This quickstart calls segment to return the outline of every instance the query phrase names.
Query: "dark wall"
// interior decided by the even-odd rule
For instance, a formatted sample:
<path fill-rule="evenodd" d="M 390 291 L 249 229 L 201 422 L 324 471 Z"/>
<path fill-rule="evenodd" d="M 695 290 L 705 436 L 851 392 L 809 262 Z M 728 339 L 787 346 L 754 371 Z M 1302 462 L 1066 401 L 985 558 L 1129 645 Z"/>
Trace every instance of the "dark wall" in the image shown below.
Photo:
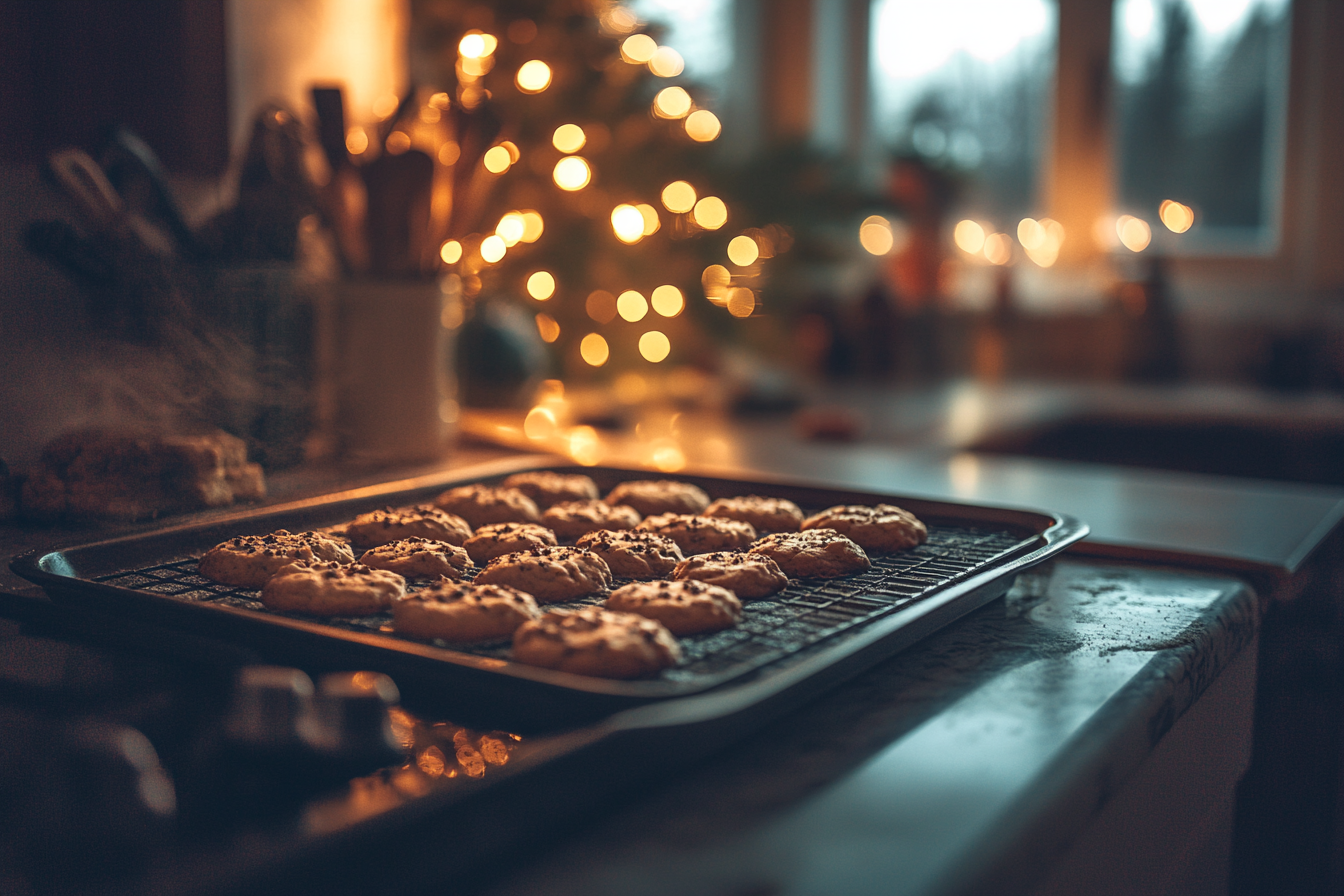
<path fill-rule="evenodd" d="M 95 149 L 106 126 L 123 123 L 142 135 L 171 171 L 211 175 L 220 173 L 228 163 L 228 135 L 224 0 L 0 0 L 0 164 L 37 164 L 53 149 L 70 144 Z"/>

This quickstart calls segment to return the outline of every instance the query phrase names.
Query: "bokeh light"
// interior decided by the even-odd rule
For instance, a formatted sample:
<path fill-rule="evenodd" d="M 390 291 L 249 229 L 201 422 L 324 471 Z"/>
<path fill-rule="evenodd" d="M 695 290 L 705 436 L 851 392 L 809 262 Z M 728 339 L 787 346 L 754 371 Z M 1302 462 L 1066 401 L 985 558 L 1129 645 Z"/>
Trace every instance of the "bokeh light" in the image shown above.
<path fill-rule="evenodd" d="M 643 235 L 648 236 L 654 234 L 660 229 L 661 223 L 656 209 L 652 205 L 642 203 L 635 206 L 643 218 L 644 224 Z"/>
<path fill-rule="evenodd" d="M 525 230 L 525 222 L 521 214 L 517 212 L 509 212 L 502 217 L 496 228 L 495 233 L 502 238 L 508 247 L 514 246 L 521 240 Z"/>
<path fill-rule="evenodd" d="M 721 134 L 722 126 L 717 116 L 709 110 L 701 109 L 690 113 L 687 117 L 684 124 L 687 133 L 695 142 L 709 142 L 714 140 Z"/>
<path fill-rule="evenodd" d="M 895 241 L 889 220 L 882 216 L 874 215 L 866 218 L 859 228 L 859 240 L 862 247 L 871 254 L 877 256 L 886 255 L 892 250 Z"/>
<path fill-rule="evenodd" d="M 1131 251 L 1137 253 L 1145 250 L 1151 241 L 1151 230 L 1149 225 L 1141 219 L 1128 215 L 1121 215 L 1116 222 L 1116 232 L 1122 244 Z"/>
<path fill-rule="evenodd" d="M 591 182 L 591 170 L 586 160 L 578 156 L 566 156 L 557 162 L 553 172 L 554 181 L 562 190 L 573 191 L 581 190 Z"/>
<path fill-rule="evenodd" d="M 568 123 L 558 126 L 552 135 L 552 144 L 558 150 L 564 153 L 573 153 L 581 149 L 586 142 L 587 138 L 582 128 L 576 124 Z"/>
<path fill-rule="evenodd" d="M 665 208 L 671 212 L 679 214 L 691 211 L 697 199 L 695 188 L 686 181 L 675 181 L 665 186 L 661 195 L 661 200 Z"/>
<path fill-rule="evenodd" d="M 585 310 L 589 318 L 601 324 L 605 324 L 614 319 L 617 313 L 617 305 L 616 298 L 610 292 L 603 290 L 596 290 L 589 294 L 585 303 Z"/>
<path fill-rule="evenodd" d="M 959 222 L 954 229 L 954 241 L 961 250 L 970 254 L 978 254 L 984 246 L 986 235 L 983 227 L 977 222 L 967 219 Z"/>
<path fill-rule="evenodd" d="M 440 252 L 440 256 L 443 261 L 448 264 L 453 264 L 459 261 L 463 254 L 463 246 L 458 240 L 447 240 L 441 245 Z"/>
<path fill-rule="evenodd" d="M 1163 201 L 1159 208 L 1159 216 L 1163 224 L 1173 233 L 1183 233 L 1189 230 L 1194 222 L 1194 213 L 1192 208 L 1177 201 L 1168 199 Z"/>
<path fill-rule="evenodd" d="M 543 61 L 534 59 L 526 62 L 519 68 L 516 77 L 516 83 L 519 89 L 525 93 L 533 94 L 542 92 L 551 84 L 552 74 L 550 67 Z"/>
<path fill-rule="evenodd" d="M 622 57 L 625 61 L 634 64 L 644 64 L 649 62 L 654 56 L 658 48 L 656 42 L 646 34 L 634 34 L 623 41 L 620 50 Z"/>
<path fill-rule="evenodd" d="M 544 221 L 541 215 L 534 210 L 524 210 L 520 212 L 524 222 L 524 229 L 522 241 L 526 243 L 532 243 L 539 239 L 544 231 Z"/>
<path fill-rule="evenodd" d="M 368 149 L 369 143 L 369 139 L 366 131 L 362 127 L 356 126 L 348 129 L 346 137 L 346 145 L 347 151 L 354 155 L 359 155 L 363 153 Z"/>
<path fill-rule="evenodd" d="M 683 311 L 685 306 L 684 296 L 680 289 L 671 285 L 661 285 L 654 289 L 651 296 L 651 304 L 655 312 L 662 316 L 670 318 L 675 317 Z"/>
<path fill-rule="evenodd" d="M 725 303 L 728 311 L 733 317 L 744 318 L 751 316 L 756 306 L 756 296 L 751 289 L 744 287 L 736 287 L 728 290 Z"/>
<path fill-rule="evenodd" d="M 984 257 L 994 265 L 1005 265 L 1011 260 L 1013 242 L 1011 237 L 1004 233 L 995 233 L 985 238 L 983 249 Z"/>
<path fill-rule="evenodd" d="M 658 48 L 648 62 L 648 67 L 653 74 L 659 77 L 669 78 L 678 76 L 685 70 L 685 64 L 681 54 L 671 47 L 663 46 Z"/>
<path fill-rule="evenodd" d="M 547 343 L 554 343 L 559 337 L 561 330 L 559 325 L 553 318 L 548 315 L 543 313 L 538 313 L 535 318 L 540 338 Z"/>
<path fill-rule="evenodd" d="M 687 116 L 692 107 L 692 100 L 686 90 L 678 86 L 673 86 L 662 89 L 655 97 L 653 105 L 654 113 L 659 117 L 669 119 L 677 119 Z"/>
<path fill-rule="evenodd" d="M 727 268 L 721 265 L 716 264 L 706 267 L 702 274 L 702 283 L 707 299 L 716 304 L 721 305 L 726 304 L 728 288 L 731 282 L 731 275 Z"/>
<path fill-rule="evenodd" d="M 393 130 L 386 139 L 385 148 L 390 155 L 399 155 L 404 153 L 411 148 L 411 138 L 405 131 L 399 130 Z"/>
<path fill-rule="evenodd" d="M 728 211 L 725 203 L 717 197 L 709 196 L 699 200 L 693 208 L 692 217 L 697 225 L 708 230 L 717 230 L 727 223 Z"/>
<path fill-rule="evenodd" d="M 506 172 L 511 166 L 513 162 L 512 155 L 505 146 L 493 146 L 484 154 L 483 163 L 487 171 L 497 175 Z"/>
<path fill-rule="evenodd" d="M 497 47 L 498 41 L 493 35 L 476 32 L 465 35 L 459 42 L 459 54 L 463 57 L 469 59 L 478 59 L 492 55 Z"/>
<path fill-rule="evenodd" d="M 580 346 L 580 356 L 590 366 L 599 367 L 606 363 L 610 354 L 608 343 L 602 336 L 596 333 L 589 333 L 582 340 Z"/>
<path fill-rule="evenodd" d="M 759 246 L 751 236 L 739 235 L 730 241 L 727 248 L 727 254 L 731 262 L 740 267 L 745 267 L 754 263 L 759 257 Z"/>
<path fill-rule="evenodd" d="M 527 292 L 533 298 L 539 301 L 545 301 L 551 298 L 556 290 L 556 282 L 554 276 L 549 271 L 537 271 L 529 276 L 526 283 Z"/>
<path fill-rule="evenodd" d="M 507 252 L 507 246 L 503 239 L 497 235 L 491 235 L 482 240 L 479 250 L 482 258 L 489 263 L 495 263 L 501 260 Z"/>
<path fill-rule="evenodd" d="M 644 235 L 645 223 L 643 214 L 635 206 L 628 204 L 620 204 L 611 212 L 611 221 L 613 230 L 618 239 L 627 244 L 632 244 L 640 241 Z"/>
<path fill-rule="evenodd" d="M 670 353 L 671 348 L 670 341 L 666 335 L 659 331 L 653 330 L 645 333 L 640 337 L 638 345 L 641 356 L 650 362 L 657 363 L 666 359 Z"/>
<path fill-rule="evenodd" d="M 643 295 L 636 290 L 626 290 L 619 295 L 616 301 L 617 310 L 621 318 L 629 322 L 637 322 L 645 317 L 648 312 L 648 304 Z"/>
<path fill-rule="evenodd" d="M 461 153 L 461 147 L 455 142 L 449 141 L 442 144 L 439 148 L 437 155 L 439 162 L 446 166 L 454 165 L 460 157 Z"/>

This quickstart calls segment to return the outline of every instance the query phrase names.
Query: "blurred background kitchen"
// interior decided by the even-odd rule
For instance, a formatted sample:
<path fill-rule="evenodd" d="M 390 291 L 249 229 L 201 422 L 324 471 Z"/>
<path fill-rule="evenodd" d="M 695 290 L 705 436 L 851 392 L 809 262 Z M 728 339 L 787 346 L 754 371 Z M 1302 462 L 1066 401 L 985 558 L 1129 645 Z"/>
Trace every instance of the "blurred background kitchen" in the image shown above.
<path fill-rule="evenodd" d="M 241 437 L 267 469 L 434 461 L 469 438 L 558 452 L 584 463 L 632 461 L 662 469 L 749 466 L 797 441 L 841 439 L 945 457 L 951 487 L 973 488 L 980 457 L 997 452 L 1321 483 L 1344 484 L 1344 65 L 1344 4 L 1319 0 L 684 0 L 500 0 L 190 0 L 186 2 L 3 3 L 0 62 L 0 253 L 0 459 L 23 472 L 53 437 L 82 426 L 220 427 Z"/>

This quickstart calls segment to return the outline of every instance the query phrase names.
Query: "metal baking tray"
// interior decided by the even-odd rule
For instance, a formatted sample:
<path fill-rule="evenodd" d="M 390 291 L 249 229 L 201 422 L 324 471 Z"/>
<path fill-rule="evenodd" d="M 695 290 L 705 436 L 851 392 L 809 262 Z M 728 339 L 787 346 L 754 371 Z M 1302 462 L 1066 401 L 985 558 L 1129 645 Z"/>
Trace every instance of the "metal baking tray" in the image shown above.
<path fill-rule="evenodd" d="M 758 493 L 791 499 L 809 512 L 837 504 L 897 503 L 929 524 L 929 542 L 913 550 L 875 556 L 872 570 L 842 579 L 793 580 L 781 594 L 746 603 L 741 625 L 724 632 L 682 638 L 685 662 L 653 679 L 628 681 L 608 680 L 531 667 L 511 661 L 507 644 L 449 645 L 408 640 L 392 633 L 388 616 L 321 620 L 266 611 L 251 591 L 213 583 L 196 574 L 195 559 L 211 546 L 239 534 L 264 534 L 281 528 L 298 531 L 338 524 L 370 509 L 429 501 L 445 488 L 471 482 L 493 482 L 525 468 L 590 474 L 604 492 L 625 479 L 664 477 L 646 470 L 539 464 L 534 460 L 478 467 L 455 475 L 402 481 L 49 552 L 35 551 L 13 559 L 13 571 L 41 585 L 56 602 L 133 626 L 138 621 L 242 642 L 272 660 L 314 669 L 359 667 L 378 670 L 449 696 L 457 712 L 530 731 L 577 723 L 641 704 L 754 682 L 814 679 L 814 685 L 868 666 L 1004 593 L 1019 572 L 1045 560 L 1086 535 L 1087 526 L 1065 515 L 938 502 L 894 495 L 814 487 L 786 482 L 676 475 L 718 497 Z M 550 606 L 577 606 L 592 600 Z"/>

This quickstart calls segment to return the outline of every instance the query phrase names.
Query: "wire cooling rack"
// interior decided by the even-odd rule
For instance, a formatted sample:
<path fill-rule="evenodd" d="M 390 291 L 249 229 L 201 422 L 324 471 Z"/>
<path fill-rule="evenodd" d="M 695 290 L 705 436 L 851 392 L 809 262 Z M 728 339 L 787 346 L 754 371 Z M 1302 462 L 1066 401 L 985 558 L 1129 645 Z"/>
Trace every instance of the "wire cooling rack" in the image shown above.
<path fill-rule="evenodd" d="M 661 673 L 667 682 L 691 683 L 710 677 L 717 679 L 738 676 L 904 607 L 939 588 L 987 568 L 1034 541 L 1011 532 L 977 527 L 932 525 L 927 543 L 903 552 L 871 555 L 873 567 L 863 573 L 838 579 L 792 579 L 783 591 L 764 599 L 745 602 L 741 624 L 721 632 L 681 637 L 684 659 L 680 666 Z M 215 583 L 199 574 L 195 557 L 94 577 L 98 583 L 143 591 L 193 603 L 219 605 L 284 616 L 262 606 L 257 591 Z M 364 617 L 329 617 L 322 622 L 339 629 L 400 638 L 392 629 L 390 613 Z M 460 652 L 507 661 L 512 656 L 508 642 L 461 644 L 434 643 Z M 600 603 L 600 597 L 544 605 L 546 609 L 571 608 Z"/>

